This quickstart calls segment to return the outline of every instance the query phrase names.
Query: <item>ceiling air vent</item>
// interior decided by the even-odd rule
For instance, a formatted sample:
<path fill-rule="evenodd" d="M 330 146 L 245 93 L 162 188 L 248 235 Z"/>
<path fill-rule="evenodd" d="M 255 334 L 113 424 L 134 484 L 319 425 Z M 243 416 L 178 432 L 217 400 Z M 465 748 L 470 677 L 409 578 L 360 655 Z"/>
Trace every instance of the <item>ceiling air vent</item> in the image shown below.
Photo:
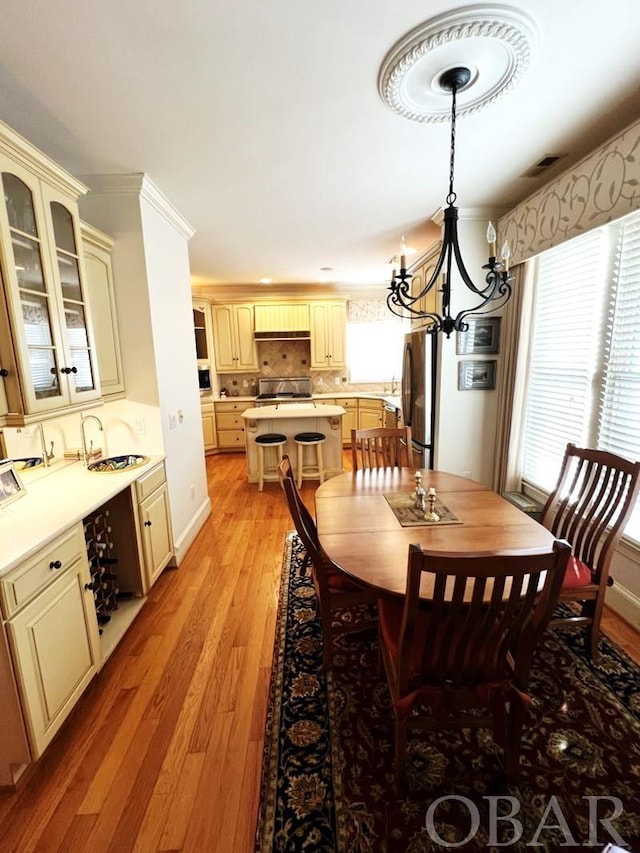
<path fill-rule="evenodd" d="M 562 154 L 560 155 L 546 155 L 539 161 L 523 173 L 521 177 L 535 178 L 543 174 L 553 166 L 561 159 L 567 155 Z"/>

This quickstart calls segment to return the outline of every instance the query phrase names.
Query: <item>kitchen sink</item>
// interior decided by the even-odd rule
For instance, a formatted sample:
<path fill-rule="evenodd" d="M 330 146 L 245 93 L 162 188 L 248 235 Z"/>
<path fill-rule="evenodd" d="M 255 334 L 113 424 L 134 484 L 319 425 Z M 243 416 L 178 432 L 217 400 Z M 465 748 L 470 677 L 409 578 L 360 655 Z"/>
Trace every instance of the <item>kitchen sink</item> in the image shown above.
<path fill-rule="evenodd" d="M 1 459 L 0 464 L 9 463 L 9 462 L 13 463 L 17 471 L 21 471 L 33 469 L 42 466 L 44 462 L 43 457 L 22 457 L 24 458 Z"/>
<path fill-rule="evenodd" d="M 145 464 L 148 460 L 147 456 L 136 454 L 126 454 L 103 458 L 91 463 L 87 467 L 88 470 L 94 472 L 116 472 L 136 467 Z"/>

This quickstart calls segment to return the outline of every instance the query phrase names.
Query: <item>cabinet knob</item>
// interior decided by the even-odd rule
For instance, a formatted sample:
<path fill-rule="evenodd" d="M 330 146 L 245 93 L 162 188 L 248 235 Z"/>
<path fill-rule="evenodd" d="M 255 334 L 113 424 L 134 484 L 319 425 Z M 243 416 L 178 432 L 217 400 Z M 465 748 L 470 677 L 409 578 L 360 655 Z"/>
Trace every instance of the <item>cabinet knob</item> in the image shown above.
<path fill-rule="evenodd" d="M 70 372 L 74 374 L 77 374 L 78 370 L 79 369 L 75 366 L 74 365 L 71 369 L 70 367 Z"/>
<path fill-rule="evenodd" d="M 150 527 L 152 524 L 153 523 L 149 520 L 147 520 L 144 522 L 144 526 Z"/>
<path fill-rule="evenodd" d="M 61 568 L 62 567 L 62 563 L 60 560 L 50 561 L 49 568 L 52 570 L 57 570 Z"/>
<path fill-rule="evenodd" d="M 63 367 L 60 372 L 67 375 L 71 372 L 71 369 L 67 367 Z"/>
<path fill-rule="evenodd" d="M 9 371 L 8 370 L 4 368 L 0 368 L 0 376 L 2 377 L 6 377 L 9 375 Z"/>

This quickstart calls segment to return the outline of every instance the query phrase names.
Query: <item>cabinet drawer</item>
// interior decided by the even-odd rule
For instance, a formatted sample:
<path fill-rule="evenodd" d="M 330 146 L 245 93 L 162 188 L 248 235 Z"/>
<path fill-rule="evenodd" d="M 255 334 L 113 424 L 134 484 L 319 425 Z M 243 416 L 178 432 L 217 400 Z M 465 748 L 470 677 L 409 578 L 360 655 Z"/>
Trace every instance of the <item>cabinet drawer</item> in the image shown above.
<path fill-rule="evenodd" d="M 216 414 L 216 426 L 218 430 L 243 430 L 244 424 L 243 418 L 233 414 Z"/>
<path fill-rule="evenodd" d="M 382 411 L 384 407 L 384 404 L 382 400 L 368 399 L 362 399 L 362 397 L 359 401 L 359 405 L 360 409 L 369 411 L 378 412 Z"/>
<path fill-rule="evenodd" d="M 3 577 L 0 583 L 4 611 L 7 618 L 12 616 L 62 573 L 82 557 L 86 559 L 86 548 L 82 525 L 78 524 L 51 542 L 36 555 Z"/>
<path fill-rule="evenodd" d="M 245 445 L 244 431 L 234 430 L 222 430 L 217 434 L 218 448 L 229 448 L 234 447 L 244 449 Z"/>
<path fill-rule="evenodd" d="M 336 404 L 342 407 L 346 410 L 353 410 L 357 408 L 358 404 L 357 398 L 336 398 Z"/>
<path fill-rule="evenodd" d="M 161 463 L 136 481 L 136 489 L 138 500 L 142 500 L 149 495 L 165 482 L 166 478 L 164 464 Z"/>
<path fill-rule="evenodd" d="M 240 402 L 236 401 L 221 401 L 223 402 L 216 401 L 214 405 L 216 414 L 221 413 L 231 413 L 235 412 L 242 413 L 248 408 L 252 407 L 254 403 L 245 401 Z"/>

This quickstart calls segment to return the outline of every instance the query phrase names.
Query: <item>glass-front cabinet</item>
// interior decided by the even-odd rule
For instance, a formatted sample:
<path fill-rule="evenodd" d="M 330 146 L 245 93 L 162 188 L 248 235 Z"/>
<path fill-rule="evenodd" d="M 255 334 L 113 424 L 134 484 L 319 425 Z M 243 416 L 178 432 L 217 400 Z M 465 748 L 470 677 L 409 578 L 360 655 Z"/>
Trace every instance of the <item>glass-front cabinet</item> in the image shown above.
<path fill-rule="evenodd" d="M 4 317 L 13 343 L 13 359 L 6 345 L 0 352 L 5 371 L 4 382 L 8 411 L 7 422 L 17 423 L 48 412 L 80 405 L 100 398 L 100 388 L 97 374 L 89 308 L 85 295 L 77 203 L 77 195 L 63 193 L 55 174 L 49 182 L 45 170 L 26 169 L 0 151 L 0 179 L 2 194 L 0 201 L 0 237 L 5 303 Z"/>

